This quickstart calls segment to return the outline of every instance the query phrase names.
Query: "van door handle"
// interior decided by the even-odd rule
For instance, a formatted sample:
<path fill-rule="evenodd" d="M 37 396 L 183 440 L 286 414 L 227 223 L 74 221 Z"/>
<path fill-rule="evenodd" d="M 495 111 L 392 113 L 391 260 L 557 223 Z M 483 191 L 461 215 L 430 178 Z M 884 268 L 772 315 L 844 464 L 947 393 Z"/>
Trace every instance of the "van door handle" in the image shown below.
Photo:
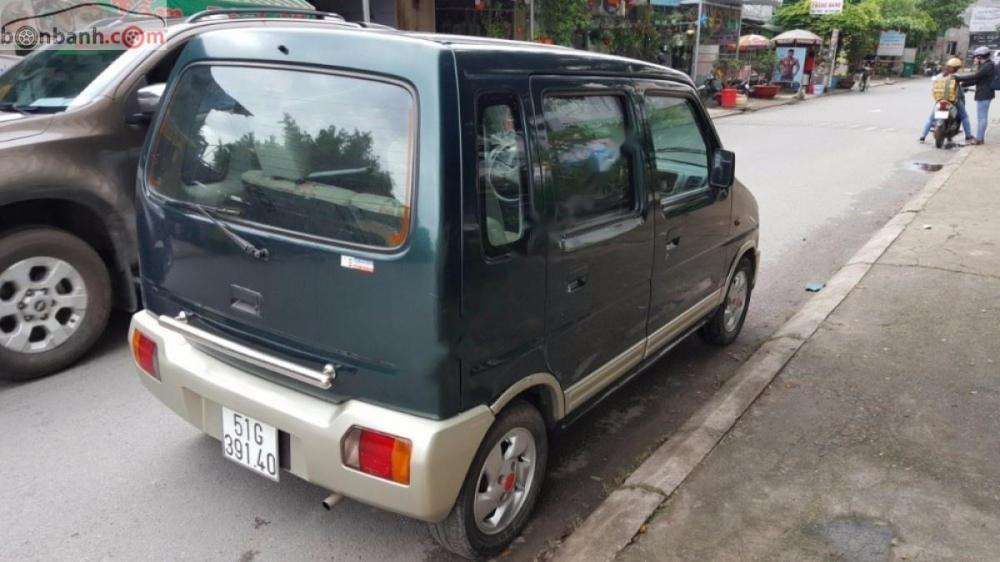
<path fill-rule="evenodd" d="M 577 291 L 583 288 L 587 283 L 587 279 L 586 275 L 584 275 L 567 282 L 567 292 L 572 293 Z"/>
<path fill-rule="evenodd" d="M 666 243 L 665 250 L 668 252 L 673 250 L 678 247 L 681 239 L 679 236 L 671 239 Z"/>

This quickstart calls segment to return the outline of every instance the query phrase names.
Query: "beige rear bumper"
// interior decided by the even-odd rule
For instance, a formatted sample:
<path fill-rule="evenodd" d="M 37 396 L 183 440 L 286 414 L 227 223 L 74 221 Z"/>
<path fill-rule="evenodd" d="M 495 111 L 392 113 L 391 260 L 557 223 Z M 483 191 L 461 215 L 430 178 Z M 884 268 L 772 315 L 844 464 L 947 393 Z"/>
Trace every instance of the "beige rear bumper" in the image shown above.
<path fill-rule="evenodd" d="M 477 449 L 495 417 L 487 406 L 479 406 L 447 420 L 432 420 L 353 400 L 334 404 L 269 381 L 222 362 L 190 345 L 182 335 L 161 325 L 157 317 L 142 310 L 133 317 L 130 335 L 137 329 L 156 342 L 161 383 L 139 370 L 140 380 L 153 395 L 193 425 L 216 439 L 220 438 L 224 406 L 274 426 L 290 435 L 290 472 L 308 481 L 361 502 L 426 521 L 440 521 L 450 512 Z M 364 474 L 344 466 L 341 460 L 340 443 L 344 434 L 353 426 L 360 426 L 409 439 L 412 443 L 410 485 L 401 485 Z"/>

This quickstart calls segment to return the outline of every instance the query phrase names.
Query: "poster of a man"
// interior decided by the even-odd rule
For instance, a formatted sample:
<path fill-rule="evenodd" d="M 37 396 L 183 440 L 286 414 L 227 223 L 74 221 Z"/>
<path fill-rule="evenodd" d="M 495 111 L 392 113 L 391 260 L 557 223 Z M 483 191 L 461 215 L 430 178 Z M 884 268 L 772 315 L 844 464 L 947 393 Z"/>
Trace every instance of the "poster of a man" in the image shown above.
<path fill-rule="evenodd" d="M 785 51 L 785 55 L 778 61 L 775 80 L 780 82 L 801 83 L 803 70 L 803 62 L 806 56 L 806 48 L 788 48 L 780 50 Z"/>

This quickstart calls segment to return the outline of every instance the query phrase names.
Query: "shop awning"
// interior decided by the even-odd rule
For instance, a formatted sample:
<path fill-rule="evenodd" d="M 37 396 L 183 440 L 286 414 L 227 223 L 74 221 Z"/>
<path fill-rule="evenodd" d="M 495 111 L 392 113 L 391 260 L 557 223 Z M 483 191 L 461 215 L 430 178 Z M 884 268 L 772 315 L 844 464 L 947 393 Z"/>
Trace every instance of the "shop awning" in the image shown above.
<path fill-rule="evenodd" d="M 749 35 L 744 35 L 739 38 L 739 49 L 742 51 L 751 50 L 768 49 L 772 47 L 772 41 L 764 36 L 756 34 L 747 34 Z"/>
<path fill-rule="evenodd" d="M 794 29 L 782 33 L 773 38 L 774 45 L 790 46 L 803 46 L 822 45 L 823 41 L 821 37 L 810 31 L 802 29 Z"/>

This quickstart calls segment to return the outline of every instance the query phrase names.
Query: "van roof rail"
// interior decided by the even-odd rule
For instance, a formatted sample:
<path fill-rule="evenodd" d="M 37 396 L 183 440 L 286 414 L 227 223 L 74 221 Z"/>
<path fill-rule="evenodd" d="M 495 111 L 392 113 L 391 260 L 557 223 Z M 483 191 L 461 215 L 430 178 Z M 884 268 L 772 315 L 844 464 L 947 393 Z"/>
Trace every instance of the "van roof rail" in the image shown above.
<path fill-rule="evenodd" d="M 281 16 L 285 15 L 296 18 L 301 16 L 303 19 L 332 20 L 339 22 L 346 22 L 345 18 L 336 13 L 297 8 L 263 7 L 258 8 L 238 8 L 212 9 L 201 11 L 192 15 L 186 19 L 184 23 L 193 23 L 220 16 L 227 16 L 252 18 L 269 14 L 273 16 Z"/>
<path fill-rule="evenodd" d="M 398 29 L 394 27 L 388 25 L 372 22 L 359 22 L 352 22 L 355 23 L 363 28 L 370 29 L 392 31 L 398 31 Z"/>

